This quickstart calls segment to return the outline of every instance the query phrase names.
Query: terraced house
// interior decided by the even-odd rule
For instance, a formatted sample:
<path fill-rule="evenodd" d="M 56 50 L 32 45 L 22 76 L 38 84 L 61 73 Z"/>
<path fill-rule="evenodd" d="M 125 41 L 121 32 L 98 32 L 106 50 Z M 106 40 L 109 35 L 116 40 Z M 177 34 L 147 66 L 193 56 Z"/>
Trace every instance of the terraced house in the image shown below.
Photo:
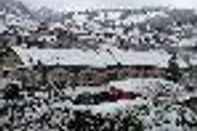
<path fill-rule="evenodd" d="M 10 48 L 6 53 L 8 55 L 4 58 L 7 63 L 12 63 L 11 67 L 15 70 L 14 72 L 22 75 L 17 75 L 20 80 L 25 73 L 29 74 L 30 79 L 34 78 L 41 82 L 46 81 L 62 81 L 68 83 L 73 82 L 78 85 L 100 85 L 110 80 L 114 80 L 126 78 L 130 77 L 137 78 L 159 78 L 163 77 L 168 68 L 170 59 L 172 58 L 172 55 L 163 50 L 139 51 L 132 50 L 124 51 L 117 48 L 104 48 L 97 50 L 67 49 L 52 49 L 44 48 L 42 49 L 34 47 L 35 48 L 15 47 Z M 176 59 L 180 69 L 184 70 L 188 68 L 187 63 L 181 58 Z M 7 70 L 3 71 L 6 73 Z M 4 67 L 9 67 L 8 65 Z M 30 76 L 35 76 L 31 77 Z"/>

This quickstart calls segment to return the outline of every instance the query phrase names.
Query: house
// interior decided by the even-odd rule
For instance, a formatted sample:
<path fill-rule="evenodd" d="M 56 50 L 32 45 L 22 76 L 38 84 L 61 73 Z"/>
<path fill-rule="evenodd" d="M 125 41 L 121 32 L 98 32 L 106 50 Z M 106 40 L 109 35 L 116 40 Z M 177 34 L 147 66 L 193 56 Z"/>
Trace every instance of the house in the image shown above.
<path fill-rule="evenodd" d="M 101 55 L 98 55 L 98 53 L 92 50 L 88 50 L 84 51 L 80 49 L 46 49 L 30 48 L 12 47 L 13 51 L 17 54 L 23 64 L 23 67 L 26 67 L 26 69 L 31 68 L 33 67 L 38 74 L 37 75 L 38 79 L 44 80 L 57 81 L 62 81 L 67 83 L 74 81 L 72 82 L 77 81 L 76 84 L 82 83 L 84 84 L 91 83 L 95 83 L 93 78 L 96 76 L 95 70 L 96 71 L 98 72 L 104 69 L 109 65 L 112 64 L 116 64 L 116 63 L 111 56 L 106 53 L 102 53 Z M 101 77 L 103 76 L 101 75 L 97 75 Z M 93 82 L 88 82 L 88 81 L 92 81 Z"/>
<path fill-rule="evenodd" d="M 162 77 L 168 67 L 168 63 L 172 56 L 172 55 L 163 50 L 159 50 L 141 51 L 129 50 L 125 51 L 114 47 L 103 47 L 97 50 L 93 50 L 87 49 L 88 50 L 76 49 L 66 49 L 30 48 L 16 47 L 16 46 L 11 49 L 16 53 L 24 67 L 29 68 L 33 68 L 37 70 L 37 73 L 41 73 L 41 75 L 38 75 L 41 80 L 62 81 L 67 83 L 69 81 L 74 81 L 78 84 L 86 85 L 88 83 L 92 85 L 100 83 L 101 84 L 110 80 L 115 79 L 121 79 L 129 77 L 142 77 L 146 78 L 151 77 Z M 180 57 L 177 61 L 181 69 L 187 68 L 187 64 Z"/>
<path fill-rule="evenodd" d="M 173 55 L 170 54 L 164 50 L 154 50 L 144 51 L 126 50 L 126 51 L 111 47 L 103 47 L 103 49 L 111 55 L 117 63 L 116 65 L 113 65 L 109 67 L 113 68 L 118 71 L 118 76 L 119 74 L 121 79 L 122 75 L 120 74 L 126 74 L 131 77 L 162 77 L 168 67 L 169 61 L 172 57 Z M 188 66 L 186 62 L 180 57 L 176 60 L 180 68 L 183 69 L 188 68 Z"/>

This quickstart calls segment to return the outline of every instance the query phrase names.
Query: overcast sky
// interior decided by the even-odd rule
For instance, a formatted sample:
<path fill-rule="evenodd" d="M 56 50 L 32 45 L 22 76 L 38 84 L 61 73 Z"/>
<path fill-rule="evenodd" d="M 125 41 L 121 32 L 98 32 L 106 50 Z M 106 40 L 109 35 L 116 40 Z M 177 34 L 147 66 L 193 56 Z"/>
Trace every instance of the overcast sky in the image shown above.
<path fill-rule="evenodd" d="M 22 1 L 34 8 L 37 8 L 41 6 L 45 6 L 58 10 L 58 9 L 75 10 L 83 10 L 89 8 L 105 8 L 103 7 L 109 8 L 128 7 L 132 8 L 144 6 L 174 6 L 180 8 L 197 8 L 197 0 L 19 0 Z"/>

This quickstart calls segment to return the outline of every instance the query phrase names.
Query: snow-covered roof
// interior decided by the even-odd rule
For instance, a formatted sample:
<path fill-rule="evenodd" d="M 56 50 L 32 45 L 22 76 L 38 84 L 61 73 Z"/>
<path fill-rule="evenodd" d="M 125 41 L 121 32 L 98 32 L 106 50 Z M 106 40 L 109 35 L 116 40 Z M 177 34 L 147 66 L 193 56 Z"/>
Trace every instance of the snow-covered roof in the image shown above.
<path fill-rule="evenodd" d="M 171 57 L 171 55 L 164 51 L 158 50 L 159 51 L 154 50 L 148 51 L 136 51 L 132 50 L 126 51 L 111 47 L 112 48 L 106 49 L 101 49 L 96 51 L 92 50 L 82 51 L 84 50 L 78 49 L 48 49 L 28 48 L 30 49 L 19 47 L 12 47 L 12 48 L 18 55 L 26 67 L 27 66 L 36 65 L 38 61 L 41 61 L 43 64 L 51 66 L 59 64 L 59 65 L 66 66 L 85 66 L 96 67 L 100 67 L 104 68 L 108 66 L 115 66 L 119 64 L 119 63 L 124 66 L 153 66 L 161 68 L 167 68 L 168 66 L 168 62 Z M 186 67 L 186 63 L 182 60 L 178 60 L 178 64 L 182 67 Z"/>
<path fill-rule="evenodd" d="M 129 79 L 120 81 L 113 81 L 109 83 L 109 86 L 116 87 L 114 88 L 119 89 L 128 92 L 128 91 L 131 92 L 139 93 L 145 95 L 151 95 L 149 94 L 160 92 L 158 91 L 171 90 L 173 92 L 175 90 L 181 89 L 181 86 L 172 82 L 173 81 L 168 81 L 164 79 L 160 78 L 133 78 Z"/>
<path fill-rule="evenodd" d="M 138 105 L 142 105 L 147 103 L 146 101 L 140 98 L 135 99 L 137 100 L 120 100 L 115 103 L 113 102 L 110 103 L 110 102 L 103 103 L 98 105 L 87 105 L 89 106 L 83 105 L 71 105 L 71 107 L 70 108 L 74 110 L 89 110 L 94 114 L 101 113 L 102 115 L 106 115 L 110 113 L 111 114 L 116 114 L 121 111 L 123 111 L 129 107 L 132 107 Z"/>
<path fill-rule="evenodd" d="M 160 17 L 164 17 L 165 18 L 169 16 L 165 13 L 161 11 L 156 11 L 154 12 L 149 12 L 146 14 L 135 14 L 131 15 L 126 19 L 123 21 L 126 23 L 133 22 L 134 23 L 138 23 L 143 22 L 149 19 L 159 16 Z"/>
<path fill-rule="evenodd" d="M 91 35 L 79 35 L 78 38 L 80 40 L 95 40 L 97 38 L 95 36 Z"/>
<path fill-rule="evenodd" d="M 115 57 L 117 61 L 123 65 L 149 65 L 147 66 L 151 65 L 152 66 L 165 68 L 168 67 L 168 60 L 172 57 L 167 52 L 159 50 L 158 51 L 154 50 L 148 51 L 138 51 L 130 50 L 126 51 L 120 50 L 116 48 L 111 48 L 110 51 L 111 54 Z"/>
<path fill-rule="evenodd" d="M 109 87 L 113 86 L 116 89 L 121 90 L 125 92 L 133 92 L 150 98 L 150 97 L 154 98 L 155 96 L 161 100 L 175 100 L 182 101 L 193 95 L 194 94 L 189 94 L 185 92 L 185 87 L 177 83 L 160 78 L 130 78 L 130 79 L 119 81 L 113 81 L 109 83 Z M 186 94 L 188 95 L 185 95 Z"/>
<path fill-rule="evenodd" d="M 41 61 L 42 63 L 43 64 L 51 66 L 59 64 L 59 65 L 68 66 L 82 66 L 101 67 L 106 67 L 106 64 L 110 63 L 111 60 L 111 63 L 116 64 L 114 63 L 112 58 L 105 54 L 98 55 L 95 51 L 91 50 L 85 51 L 78 49 L 44 49 L 32 48 L 28 49 L 19 47 L 12 47 L 12 48 L 19 56 L 24 64 L 24 65 L 28 66 L 37 65 L 38 61 Z"/>
<path fill-rule="evenodd" d="M 179 46 L 182 47 L 195 47 L 197 44 L 197 38 L 193 37 L 195 38 L 188 39 L 184 39 L 180 41 Z"/>
<path fill-rule="evenodd" d="M 103 50 L 107 50 L 108 53 L 112 55 L 117 62 L 123 64 L 121 65 L 130 66 L 148 66 L 152 66 L 160 68 L 167 68 L 169 64 L 169 62 L 170 58 L 171 60 L 172 54 L 170 54 L 164 50 L 153 50 L 143 51 L 129 50 L 125 51 L 120 49 L 118 49 L 114 47 L 107 46 L 103 48 L 105 49 Z M 183 59 L 181 56 L 178 56 L 176 61 L 180 68 L 187 68 L 188 66 L 188 65 Z"/>
<path fill-rule="evenodd" d="M 89 33 L 87 30 L 83 29 L 73 28 L 68 29 L 73 33 L 77 35 L 88 35 Z"/>
<path fill-rule="evenodd" d="M 59 29 L 63 30 L 67 30 L 66 26 L 63 24 L 59 22 L 55 22 L 55 23 L 50 24 L 49 30 Z"/>

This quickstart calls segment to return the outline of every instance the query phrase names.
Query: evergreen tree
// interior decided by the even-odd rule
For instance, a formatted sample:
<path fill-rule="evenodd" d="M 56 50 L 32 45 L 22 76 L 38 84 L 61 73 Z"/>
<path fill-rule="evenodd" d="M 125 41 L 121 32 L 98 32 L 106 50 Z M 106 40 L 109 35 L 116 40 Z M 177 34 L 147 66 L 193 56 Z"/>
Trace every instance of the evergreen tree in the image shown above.
<path fill-rule="evenodd" d="M 167 77 L 170 81 L 171 80 L 175 82 L 178 82 L 181 77 L 181 74 L 179 66 L 177 62 L 177 56 L 178 55 L 174 54 L 171 59 L 170 59 L 168 63 Z"/>
<path fill-rule="evenodd" d="M 4 92 L 4 98 L 7 100 L 13 100 L 19 98 L 20 94 L 19 96 L 19 90 L 20 92 L 19 86 L 15 84 L 8 84 L 5 89 Z"/>

